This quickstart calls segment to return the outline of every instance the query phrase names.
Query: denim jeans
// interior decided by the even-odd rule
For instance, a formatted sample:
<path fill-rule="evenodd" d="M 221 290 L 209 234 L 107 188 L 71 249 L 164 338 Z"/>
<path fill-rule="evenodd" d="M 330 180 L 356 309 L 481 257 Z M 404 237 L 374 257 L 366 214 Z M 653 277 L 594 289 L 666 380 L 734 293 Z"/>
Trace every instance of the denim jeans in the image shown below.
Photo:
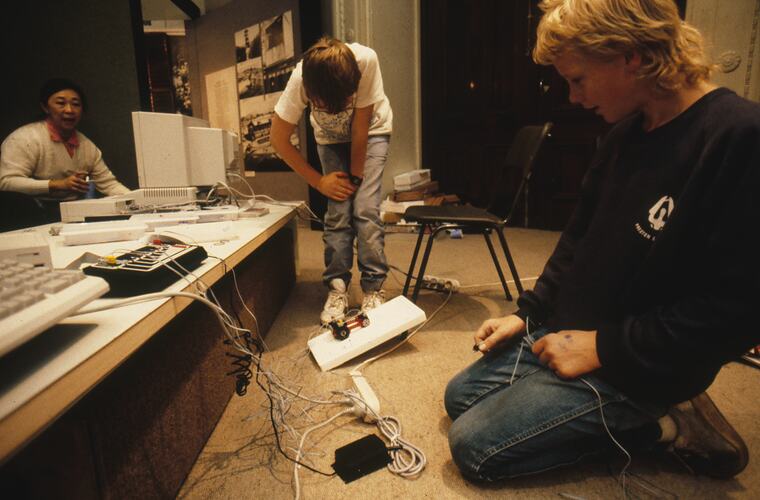
<path fill-rule="evenodd" d="M 323 274 L 323 282 L 327 285 L 333 278 L 341 278 L 348 286 L 350 282 L 354 251 L 353 242 L 357 240 L 358 256 L 358 267 L 361 274 L 361 287 L 364 292 L 376 291 L 380 289 L 387 275 L 388 267 L 384 251 L 384 227 L 380 217 L 381 190 L 383 172 L 389 149 L 389 135 L 369 136 L 368 141 L 363 181 L 353 197 L 343 202 L 328 199 L 323 238 L 325 247 L 324 256 L 326 270 Z M 349 173 L 350 167 L 351 143 L 343 143 L 328 145 L 318 145 L 318 152 L 324 174 L 339 171 Z"/>
<path fill-rule="evenodd" d="M 632 401 L 613 387 L 593 375 L 571 380 L 562 379 L 540 362 L 524 338 L 518 345 L 487 353 L 452 379 L 446 388 L 445 407 L 453 422 L 449 431 L 449 443 L 453 459 L 464 475 L 473 480 L 490 481 L 535 473 L 576 462 L 585 456 L 617 448 L 605 430 L 600 409 L 600 396 L 606 425 L 615 437 L 630 451 L 629 446 L 638 448 L 651 446 L 660 435 L 656 420 L 667 412 L 667 408 Z M 537 330 L 531 337 L 536 340 L 546 334 L 546 330 Z M 598 391 L 598 396 L 587 383 Z"/>

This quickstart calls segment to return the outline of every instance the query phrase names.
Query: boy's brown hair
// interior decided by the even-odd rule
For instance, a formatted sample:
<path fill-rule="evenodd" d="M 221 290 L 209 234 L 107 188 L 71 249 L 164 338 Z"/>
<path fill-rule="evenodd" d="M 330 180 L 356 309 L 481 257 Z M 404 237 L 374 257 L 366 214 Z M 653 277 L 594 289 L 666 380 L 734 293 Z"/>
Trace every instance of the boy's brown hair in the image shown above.
<path fill-rule="evenodd" d="M 323 37 L 307 50 L 303 57 L 302 70 L 303 82 L 307 97 L 318 106 L 325 107 L 329 113 L 337 113 L 345 109 L 348 98 L 357 91 L 361 75 L 355 56 L 349 47 L 341 41 L 330 37 Z"/>

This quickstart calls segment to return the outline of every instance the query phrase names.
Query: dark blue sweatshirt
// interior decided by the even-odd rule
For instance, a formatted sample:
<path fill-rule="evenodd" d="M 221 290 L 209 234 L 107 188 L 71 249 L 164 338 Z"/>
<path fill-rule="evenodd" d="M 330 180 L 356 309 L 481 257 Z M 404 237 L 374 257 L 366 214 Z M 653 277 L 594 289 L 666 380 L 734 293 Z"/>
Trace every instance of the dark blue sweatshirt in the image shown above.
<path fill-rule="evenodd" d="M 554 330 L 597 330 L 597 349 L 602 368 L 595 373 L 633 398 L 670 404 L 685 400 L 707 389 L 723 365 L 760 343 L 760 327 L 753 312 L 760 297 L 760 284 L 754 233 L 760 231 L 760 107 L 723 88 L 710 92 L 673 120 L 649 132 L 643 132 L 641 114 L 617 123 L 604 140 L 584 180 L 580 203 L 533 290 L 524 292 L 518 300 L 519 315 Z"/>

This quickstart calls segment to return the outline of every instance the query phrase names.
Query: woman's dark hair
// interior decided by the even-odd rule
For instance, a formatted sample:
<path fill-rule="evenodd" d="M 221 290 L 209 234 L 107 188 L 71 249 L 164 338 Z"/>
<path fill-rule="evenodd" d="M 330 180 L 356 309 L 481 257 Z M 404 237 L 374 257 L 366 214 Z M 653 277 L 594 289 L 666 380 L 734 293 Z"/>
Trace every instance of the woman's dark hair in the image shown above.
<path fill-rule="evenodd" d="M 327 111 L 334 114 L 346 109 L 346 100 L 357 91 L 361 75 L 355 56 L 349 47 L 338 39 L 323 37 L 307 50 L 303 57 L 302 69 L 303 83 L 307 96 L 310 100 L 326 107 Z"/>
<path fill-rule="evenodd" d="M 87 111 L 87 104 L 86 97 L 81 87 L 72 81 L 64 78 L 52 78 L 45 82 L 40 89 L 39 96 L 39 103 L 46 109 L 48 105 L 48 99 L 54 94 L 62 90 L 69 89 L 74 91 L 79 95 L 82 105 L 82 110 Z"/>

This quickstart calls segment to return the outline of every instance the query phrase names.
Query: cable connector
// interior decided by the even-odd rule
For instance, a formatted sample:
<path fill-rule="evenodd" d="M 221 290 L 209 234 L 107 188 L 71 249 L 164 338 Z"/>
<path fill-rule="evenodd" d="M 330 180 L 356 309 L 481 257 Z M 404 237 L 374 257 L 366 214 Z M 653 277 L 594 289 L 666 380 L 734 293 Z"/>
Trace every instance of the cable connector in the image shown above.
<path fill-rule="evenodd" d="M 422 287 L 432 290 L 442 292 L 457 292 L 460 286 L 460 282 L 458 280 L 450 278 L 441 278 L 430 275 L 425 275 L 423 278 Z"/>
<path fill-rule="evenodd" d="M 358 371 L 351 371 L 349 374 L 360 398 L 353 401 L 354 412 L 356 416 L 361 417 L 366 423 L 373 423 L 377 421 L 377 416 L 379 415 L 380 407 L 379 401 L 376 395 L 368 383 L 365 377 Z"/>

